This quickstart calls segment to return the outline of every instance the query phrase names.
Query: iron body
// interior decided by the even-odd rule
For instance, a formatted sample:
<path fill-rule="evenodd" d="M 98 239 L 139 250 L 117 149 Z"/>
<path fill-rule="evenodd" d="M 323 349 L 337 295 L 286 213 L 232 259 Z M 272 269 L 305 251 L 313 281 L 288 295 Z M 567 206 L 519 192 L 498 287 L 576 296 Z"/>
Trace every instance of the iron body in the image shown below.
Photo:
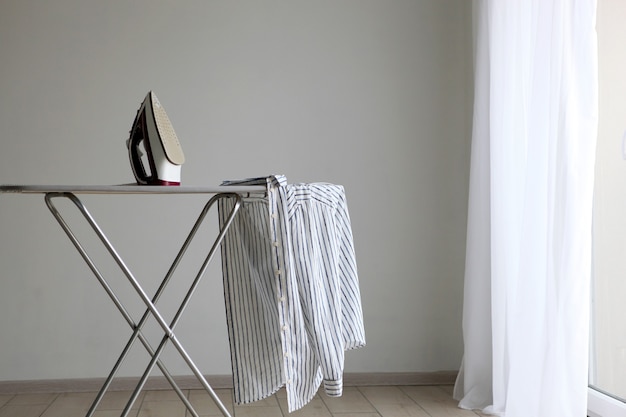
<path fill-rule="evenodd" d="M 181 167 L 185 159 L 180 143 L 171 123 L 163 107 L 154 93 L 150 91 L 146 96 L 139 109 L 133 124 L 127 144 L 131 166 L 138 185 L 181 185 Z"/>

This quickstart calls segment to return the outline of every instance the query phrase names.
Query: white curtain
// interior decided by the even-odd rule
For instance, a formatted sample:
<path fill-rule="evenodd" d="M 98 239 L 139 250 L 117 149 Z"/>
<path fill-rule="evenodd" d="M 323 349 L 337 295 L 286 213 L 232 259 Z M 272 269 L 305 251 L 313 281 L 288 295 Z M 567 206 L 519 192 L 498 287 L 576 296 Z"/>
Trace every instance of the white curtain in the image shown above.
<path fill-rule="evenodd" d="M 596 0 L 477 0 L 474 4 L 475 40 L 475 95 L 469 202 L 463 325 L 465 354 L 455 391 L 460 407 L 511 417 L 586 417 L 591 255 L 592 202 L 597 124 L 597 54 L 595 24 Z"/>

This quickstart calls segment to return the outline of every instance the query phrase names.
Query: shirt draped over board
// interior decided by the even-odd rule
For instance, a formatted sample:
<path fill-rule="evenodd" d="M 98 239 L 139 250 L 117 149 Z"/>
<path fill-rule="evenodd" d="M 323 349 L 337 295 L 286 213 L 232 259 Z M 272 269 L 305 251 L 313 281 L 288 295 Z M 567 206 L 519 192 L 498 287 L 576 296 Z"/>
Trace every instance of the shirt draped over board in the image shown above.
<path fill-rule="evenodd" d="M 222 243 L 222 264 L 227 322 L 233 374 L 235 402 L 241 404 L 266 398 L 285 385 L 290 412 L 301 408 L 313 398 L 322 382 L 327 396 L 341 396 L 343 384 L 344 351 L 365 346 L 365 338 L 354 245 L 344 189 L 339 185 L 323 183 L 301 184 L 288 184 L 284 175 L 223 182 L 223 185 L 241 185 L 266 184 L 268 188 L 266 197 L 244 196 L 243 203 Z M 221 199 L 220 204 L 220 226 L 225 222 L 225 214 L 234 203 L 233 199 Z"/>

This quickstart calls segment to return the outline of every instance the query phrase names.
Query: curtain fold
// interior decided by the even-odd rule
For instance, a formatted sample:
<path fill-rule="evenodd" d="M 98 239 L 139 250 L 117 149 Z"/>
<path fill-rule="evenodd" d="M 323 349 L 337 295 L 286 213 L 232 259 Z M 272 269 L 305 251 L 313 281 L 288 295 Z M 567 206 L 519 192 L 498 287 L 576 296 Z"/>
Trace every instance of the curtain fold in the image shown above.
<path fill-rule="evenodd" d="M 597 124 L 597 45 L 595 27 L 596 0 L 475 0 L 475 93 L 469 199 L 463 325 L 465 352 L 455 391 L 460 406 L 509 417 L 526 416 L 586 416 L 592 205 Z"/>

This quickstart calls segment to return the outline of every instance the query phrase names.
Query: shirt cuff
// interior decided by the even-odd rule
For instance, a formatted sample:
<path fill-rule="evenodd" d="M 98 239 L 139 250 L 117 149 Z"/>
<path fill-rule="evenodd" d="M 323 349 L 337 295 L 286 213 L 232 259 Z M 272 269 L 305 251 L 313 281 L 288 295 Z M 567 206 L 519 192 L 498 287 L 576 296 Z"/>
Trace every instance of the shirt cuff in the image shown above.
<path fill-rule="evenodd" d="M 342 396 L 342 392 L 343 384 L 342 379 L 337 379 L 339 380 L 324 380 L 324 389 L 327 396 L 332 397 L 338 397 Z"/>

